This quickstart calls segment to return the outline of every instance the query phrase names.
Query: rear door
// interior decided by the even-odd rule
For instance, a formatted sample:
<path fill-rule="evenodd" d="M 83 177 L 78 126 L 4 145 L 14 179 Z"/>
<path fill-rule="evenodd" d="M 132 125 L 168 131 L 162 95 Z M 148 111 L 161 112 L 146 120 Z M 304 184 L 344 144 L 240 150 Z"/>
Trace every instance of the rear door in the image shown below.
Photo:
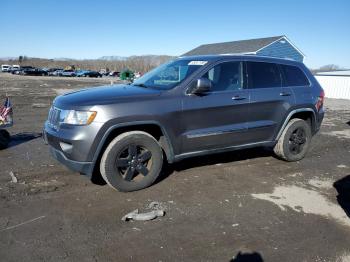
<path fill-rule="evenodd" d="M 278 64 L 263 62 L 247 61 L 246 65 L 248 77 L 248 87 L 250 94 L 250 104 L 247 125 L 248 131 L 250 138 L 250 142 L 254 143 L 266 141 L 272 141 L 275 137 L 286 115 L 295 102 L 293 93 L 290 87 L 283 87 L 282 82 L 282 75 Z"/>
<path fill-rule="evenodd" d="M 246 143 L 247 136 L 247 128 L 246 123 L 249 104 L 249 94 L 247 90 L 243 88 L 243 66 L 242 62 L 233 61 L 219 63 L 207 71 L 202 77 L 208 78 L 212 83 L 212 90 L 206 94 L 200 95 L 185 95 L 183 99 L 183 109 L 181 125 L 183 125 L 183 132 L 181 136 L 182 142 L 182 153 L 228 147 Z M 196 83 L 195 79 L 192 84 Z"/>

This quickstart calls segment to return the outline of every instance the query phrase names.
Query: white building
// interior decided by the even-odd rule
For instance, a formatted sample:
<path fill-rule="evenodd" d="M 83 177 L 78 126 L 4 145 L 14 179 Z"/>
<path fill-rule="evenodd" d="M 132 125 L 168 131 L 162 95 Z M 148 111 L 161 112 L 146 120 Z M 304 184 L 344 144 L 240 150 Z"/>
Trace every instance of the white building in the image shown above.
<path fill-rule="evenodd" d="M 321 72 L 317 73 L 315 76 L 318 81 L 323 88 L 325 92 L 326 97 L 331 98 L 345 99 L 349 99 L 350 101 L 350 70 L 339 70 L 341 71 Z"/>

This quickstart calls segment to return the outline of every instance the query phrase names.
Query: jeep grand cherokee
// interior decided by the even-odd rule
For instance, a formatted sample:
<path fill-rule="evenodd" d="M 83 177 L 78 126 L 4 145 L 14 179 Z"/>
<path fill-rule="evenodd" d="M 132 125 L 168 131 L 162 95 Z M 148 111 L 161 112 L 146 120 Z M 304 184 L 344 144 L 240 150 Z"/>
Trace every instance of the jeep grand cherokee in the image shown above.
<path fill-rule="evenodd" d="M 85 89 L 59 96 L 54 101 L 44 128 L 44 138 L 50 146 L 50 151 L 55 158 L 72 169 L 89 176 L 98 172 L 110 186 L 121 191 L 131 191 L 145 188 L 154 182 L 162 170 L 163 158 L 170 163 L 189 157 L 259 146 L 271 146 L 278 157 L 287 161 L 298 161 L 304 157 L 309 147 L 312 137 L 319 129 L 324 113 L 323 107 L 324 91 L 304 64 L 293 61 L 267 57 L 214 55 L 216 56 L 205 56 L 182 57 L 156 68 L 130 84 L 115 85 Z"/>

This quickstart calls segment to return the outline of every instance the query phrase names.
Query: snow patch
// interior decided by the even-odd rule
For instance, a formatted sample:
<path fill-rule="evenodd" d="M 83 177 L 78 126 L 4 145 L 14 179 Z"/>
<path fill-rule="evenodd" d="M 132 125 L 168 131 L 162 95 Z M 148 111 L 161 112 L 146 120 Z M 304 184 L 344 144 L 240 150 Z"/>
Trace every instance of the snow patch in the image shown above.
<path fill-rule="evenodd" d="M 276 187 L 272 193 L 252 194 L 253 198 L 263 200 L 269 201 L 277 205 L 282 211 L 286 211 L 287 206 L 296 212 L 303 212 L 307 214 L 313 214 L 318 215 L 336 220 L 337 222 L 350 227 L 350 220 L 340 206 L 331 202 L 318 192 L 301 187 L 293 185 L 294 186 L 280 186 Z"/>
<path fill-rule="evenodd" d="M 333 188 L 333 182 L 332 180 L 324 179 L 314 178 L 310 180 L 309 179 L 308 183 L 313 186 L 317 188 L 324 189 L 329 189 Z"/>
<path fill-rule="evenodd" d="M 343 138 L 348 139 L 350 139 L 350 129 L 346 129 L 346 130 L 337 131 L 323 132 L 321 133 L 323 134 L 331 136 L 334 136 L 338 138 L 345 139 Z"/>

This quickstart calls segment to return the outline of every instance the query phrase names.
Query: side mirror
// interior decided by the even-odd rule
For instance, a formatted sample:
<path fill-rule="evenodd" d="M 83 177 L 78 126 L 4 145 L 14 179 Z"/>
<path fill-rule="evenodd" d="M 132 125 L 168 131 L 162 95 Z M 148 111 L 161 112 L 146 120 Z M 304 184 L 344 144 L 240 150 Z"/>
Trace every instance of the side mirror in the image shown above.
<path fill-rule="evenodd" d="M 192 91 L 193 94 L 202 94 L 207 92 L 211 90 L 211 88 L 212 84 L 210 80 L 206 78 L 199 78 L 197 81 L 196 85 Z"/>

